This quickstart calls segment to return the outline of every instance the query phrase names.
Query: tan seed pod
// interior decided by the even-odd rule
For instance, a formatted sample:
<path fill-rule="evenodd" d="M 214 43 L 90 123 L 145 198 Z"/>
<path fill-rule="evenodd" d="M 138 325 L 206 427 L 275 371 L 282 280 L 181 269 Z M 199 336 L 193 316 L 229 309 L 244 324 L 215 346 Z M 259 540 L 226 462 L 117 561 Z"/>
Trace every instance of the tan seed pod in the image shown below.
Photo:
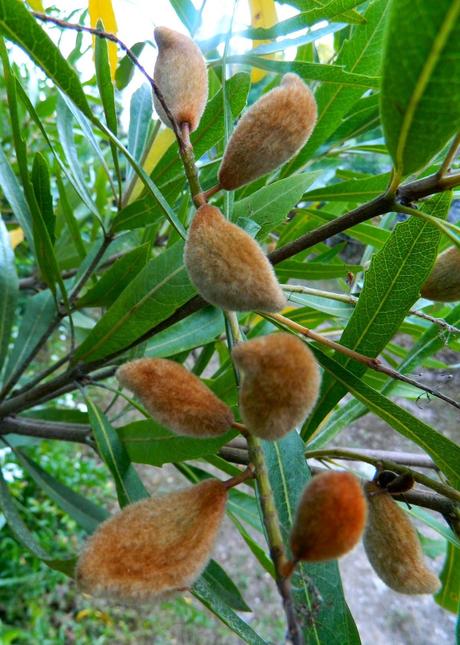
<path fill-rule="evenodd" d="M 438 256 L 432 271 L 430 275 L 422 287 L 421 294 L 423 297 L 434 301 L 449 302 L 460 300 L 460 249 L 456 247 L 450 247 Z"/>
<path fill-rule="evenodd" d="M 315 476 L 307 485 L 300 500 L 290 538 L 291 548 L 294 560 L 312 562 L 335 559 L 350 551 L 360 539 L 366 523 L 367 507 L 365 496 L 358 478 L 350 473 L 329 471 Z"/>
<path fill-rule="evenodd" d="M 426 567 L 420 543 L 417 534 L 405 512 L 399 507 L 390 494 L 381 490 L 375 482 L 367 482 L 366 489 L 369 511 L 368 522 L 364 536 L 364 546 L 370 563 L 377 574 L 387 586 L 395 591 L 406 594 L 433 594 L 440 588 L 439 578 Z"/>
<path fill-rule="evenodd" d="M 239 121 L 227 145 L 219 172 L 219 185 L 226 190 L 234 190 L 275 169 L 292 157 L 306 142 L 314 128 L 317 116 L 316 102 L 310 89 L 296 74 L 288 73 L 283 78 L 279 87 L 273 89 L 256 101 Z"/>
<path fill-rule="evenodd" d="M 200 484 L 175 492 L 141 501 L 125 507 L 122 511 L 100 525 L 96 531 L 88 540 L 77 562 L 77 582 L 83 592 L 127 603 L 150 601 L 190 587 L 199 576 L 209 560 L 225 511 L 227 492 L 224 484 L 217 480 L 206 480 Z"/>
<path fill-rule="evenodd" d="M 191 280 L 204 299 L 213 304 L 228 310 L 239 311 L 259 310 L 269 312 L 280 311 L 287 303 L 270 263 L 260 247 L 248 234 L 239 227 L 227 221 L 218 208 L 205 204 L 198 209 L 190 226 L 184 254 L 184 260 Z"/>
<path fill-rule="evenodd" d="M 276 333 L 257 338 L 235 346 L 232 352 L 233 358 L 242 375 L 239 399 L 241 416 L 249 431 L 256 436 L 269 440 L 279 439 L 302 422 L 314 406 L 319 392 L 320 380 L 320 372 L 316 359 L 306 345 L 297 337 L 287 333 Z"/>
<path fill-rule="evenodd" d="M 208 98 L 208 81 L 205 61 L 198 46 L 187 36 L 165 27 L 157 27 L 154 31 L 155 40 L 158 47 L 158 54 L 154 71 L 154 78 L 165 100 L 166 104 L 179 126 L 184 123 L 188 123 L 190 131 L 194 131 L 198 126 Z M 161 120 L 166 126 L 171 127 L 171 124 L 160 103 L 155 95 L 154 100 L 155 108 Z"/>
<path fill-rule="evenodd" d="M 142 358 L 125 363 L 117 371 L 116 375 L 120 383 L 133 392 L 156 421 L 180 435 L 193 436 L 201 438 L 218 436 L 227 432 L 234 421 L 233 415 L 229 407 L 224 403 L 192 373 L 176 362 L 164 359 Z"/>

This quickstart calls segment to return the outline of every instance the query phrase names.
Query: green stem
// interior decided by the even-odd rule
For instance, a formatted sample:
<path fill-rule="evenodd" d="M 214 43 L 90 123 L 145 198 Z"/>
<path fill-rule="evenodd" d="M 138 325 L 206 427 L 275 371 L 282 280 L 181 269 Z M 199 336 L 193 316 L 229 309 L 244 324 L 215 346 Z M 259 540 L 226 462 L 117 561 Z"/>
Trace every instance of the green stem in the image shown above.
<path fill-rule="evenodd" d="M 448 174 L 453 161 L 454 161 L 456 154 L 460 145 L 460 132 L 455 138 L 452 143 L 446 156 L 437 174 L 441 178 Z"/>
<path fill-rule="evenodd" d="M 198 172 L 195 161 L 193 147 L 190 140 L 189 123 L 182 123 L 180 127 L 182 136 L 179 142 L 179 149 L 183 165 L 194 204 L 198 207 L 206 203 L 201 187 Z"/>

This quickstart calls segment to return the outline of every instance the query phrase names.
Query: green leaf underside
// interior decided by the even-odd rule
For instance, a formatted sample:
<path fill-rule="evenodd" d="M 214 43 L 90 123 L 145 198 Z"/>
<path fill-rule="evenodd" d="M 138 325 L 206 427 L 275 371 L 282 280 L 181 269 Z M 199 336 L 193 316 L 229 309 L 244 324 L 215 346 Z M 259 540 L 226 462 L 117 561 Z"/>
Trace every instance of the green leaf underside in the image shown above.
<path fill-rule="evenodd" d="M 357 304 L 340 340 L 341 344 L 369 357 L 376 357 L 396 333 L 409 310 L 417 299 L 422 285 L 429 274 L 436 257 L 436 250 L 440 235 L 438 229 L 429 223 L 415 218 L 411 218 L 397 225 L 382 250 L 373 256 L 370 269 L 366 273 L 364 285 Z M 335 383 L 333 375 L 327 375 L 322 382 L 320 396 L 313 413 L 304 426 L 303 433 L 304 439 L 308 438 L 317 425 L 342 397 L 347 392 L 343 386 Z M 423 210 L 441 218 L 446 218 L 452 194 L 442 193 L 424 202 Z M 366 371 L 366 367 L 343 355 L 337 355 L 337 361 L 359 376 Z"/>
<path fill-rule="evenodd" d="M 304 636 L 307 643 L 338 645 L 360 643 L 353 621 L 349 622 L 349 611 L 344 599 L 338 566 L 335 561 L 310 564 L 302 564 L 294 575 L 292 581 L 295 601 L 301 613 L 305 616 L 304 625 Z M 311 475 L 304 458 L 304 445 L 297 432 L 291 432 L 278 442 L 263 442 L 265 457 L 285 542 L 289 545 L 289 533 L 294 520 L 298 501 Z M 321 595 L 319 603 L 315 600 L 315 596 L 309 587 L 309 581 Z"/>

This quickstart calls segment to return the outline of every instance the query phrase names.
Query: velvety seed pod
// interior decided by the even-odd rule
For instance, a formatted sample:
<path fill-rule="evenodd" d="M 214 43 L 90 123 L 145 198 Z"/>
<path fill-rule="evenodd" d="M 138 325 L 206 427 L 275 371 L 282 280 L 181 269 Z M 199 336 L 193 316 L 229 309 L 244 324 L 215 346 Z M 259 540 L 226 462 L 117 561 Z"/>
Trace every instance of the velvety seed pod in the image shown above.
<path fill-rule="evenodd" d="M 154 78 L 165 100 L 166 104 L 178 124 L 188 123 L 191 132 L 197 128 L 206 105 L 208 94 L 208 81 L 205 61 L 198 46 L 187 36 L 165 27 L 157 27 L 154 31 L 155 40 L 158 47 L 158 55 L 154 70 Z M 159 117 L 166 126 L 171 127 L 170 122 L 157 98 L 154 96 L 154 105 Z"/>
<path fill-rule="evenodd" d="M 219 172 L 219 182 L 221 187 L 227 190 L 233 190 L 275 169 L 292 157 L 307 141 L 316 123 L 317 111 L 315 99 L 310 89 L 296 74 L 289 73 L 284 76 L 280 85 L 270 91 L 253 104 L 238 123 L 227 145 Z"/>
<path fill-rule="evenodd" d="M 350 551 L 358 542 L 364 530 L 367 514 L 366 499 L 359 480 L 351 473 L 330 471 L 315 476 L 306 487 L 300 500 L 290 540 L 292 553 L 295 560 L 312 562 L 335 559 Z"/>
<path fill-rule="evenodd" d="M 257 338 L 235 346 L 232 353 L 235 362 L 241 373 L 242 377 L 239 396 L 240 410 L 243 421 L 251 433 L 264 439 L 273 440 L 280 438 L 303 422 L 315 404 L 319 392 L 320 380 L 320 371 L 315 357 L 305 344 L 297 337 L 287 333 L 276 333 Z"/>
<path fill-rule="evenodd" d="M 433 594 L 440 588 L 439 578 L 426 567 L 420 543 L 416 532 L 407 515 L 397 504 L 388 492 L 383 492 L 373 481 L 365 485 L 368 498 L 369 516 L 363 542 L 369 560 L 374 570 L 387 586 L 395 591 L 406 594 Z"/>
<path fill-rule="evenodd" d="M 449 302 L 460 300 L 460 249 L 456 247 L 450 247 L 438 256 L 434 266 L 432 272 L 422 287 L 421 294 L 423 297 L 434 301 Z"/>
<path fill-rule="evenodd" d="M 164 359 L 142 358 L 125 363 L 117 371 L 116 375 L 120 383 L 133 392 L 156 421 L 179 434 L 203 438 L 221 435 L 228 431 L 234 420 L 231 410 L 206 386 L 195 376 L 178 363 Z"/>
<path fill-rule="evenodd" d="M 223 483 L 217 480 L 207 480 L 199 484 L 183 490 L 137 502 L 124 508 L 121 512 L 104 522 L 88 540 L 77 562 L 77 582 L 83 592 L 128 603 L 150 601 L 190 587 L 199 576 L 209 560 L 225 511 L 227 492 Z"/>
<path fill-rule="evenodd" d="M 248 234 L 239 227 L 227 221 L 218 208 L 205 204 L 198 209 L 189 229 L 184 256 L 185 264 L 191 280 L 204 299 L 213 304 L 228 310 L 239 311 L 259 310 L 269 312 L 280 311 L 287 303 L 270 263 L 260 247 Z"/>

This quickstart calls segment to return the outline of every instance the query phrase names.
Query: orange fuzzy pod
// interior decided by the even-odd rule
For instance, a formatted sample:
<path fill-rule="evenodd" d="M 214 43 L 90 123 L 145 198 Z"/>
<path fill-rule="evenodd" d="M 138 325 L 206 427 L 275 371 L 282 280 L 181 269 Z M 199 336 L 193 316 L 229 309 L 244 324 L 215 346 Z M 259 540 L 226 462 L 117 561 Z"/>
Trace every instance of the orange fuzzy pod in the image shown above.
<path fill-rule="evenodd" d="M 290 538 L 292 554 L 295 561 L 305 561 L 312 562 L 336 559 L 354 548 L 362 534 L 366 523 L 367 511 L 366 499 L 359 480 L 350 473 L 329 471 L 315 476 L 306 487 L 300 500 Z"/>
<path fill-rule="evenodd" d="M 460 300 L 460 249 L 456 247 L 450 247 L 438 256 L 434 266 L 432 272 L 422 287 L 421 294 L 423 297 L 434 301 L 449 302 Z"/>
<path fill-rule="evenodd" d="M 406 594 L 433 594 L 440 588 L 440 581 L 425 565 L 422 549 L 416 532 L 405 512 L 399 507 L 389 493 L 383 491 L 373 482 L 367 482 L 366 487 L 368 498 L 369 516 L 363 542 L 370 563 L 377 574 L 387 586 L 395 591 Z"/>
<path fill-rule="evenodd" d="M 235 346 L 232 353 L 235 362 L 241 373 L 241 382 L 239 400 L 242 419 L 250 432 L 259 437 L 269 440 L 278 439 L 302 423 L 316 402 L 320 385 L 320 372 L 316 359 L 306 345 L 297 337 L 287 333 L 277 333 L 260 337 Z"/>
<path fill-rule="evenodd" d="M 219 185 L 226 190 L 233 190 L 275 169 L 293 156 L 307 141 L 315 125 L 317 116 L 317 108 L 314 96 L 309 88 L 296 74 L 288 73 L 283 78 L 279 87 L 273 89 L 263 96 L 246 112 L 237 125 L 227 145 L 219 172 Z"/>
<path fill-rule="evenodd" d="M 198 46 L 187 36 L 165 27 L 157 27 L 154 31 L 155 40 L 158 47 L 158 54 L 154 71 L 154 79 L 164 98 L 167 106 L 171 112 L 179 126 L 184 123 L 188 123 L 190 131 L 194 131 L 198 125 L 206 105 L 208 94 L 208 81 L 205 61 Z M 171 127 L 171 123 L 155 95 L 154 102 L 155 108 L 161 120 L 166 126 Z"/>
<path fill-rule="evenodd" d="M 142 358 L 125 363 L 117 371 L 116 375 L 121 385 L 129 389 L 133 392 L 156 421 L 181 435 L 203 438 L 221 435 L 228 431 L 234 420 L 232 413 L 229 407 L 213 394 L 214 393 L 195 376 L 178 363 L 164 359 Z"/>
<path fill-rule="evenodd" d="M 260 247 L 248 234 L 239 227 L 227 221 L 218 208 L 205 204 L 198 209 L 189 229 L 184 256 L 185 264 L 191 280 L 203 298 L 210 303 L 228 310 L 239 311 L 259 310 L 269 312 L 280 311 L 287 303 L 284 295 L 277 281 L 272 266 Z"/>
<path fill-rule="evenodd" d="M 190 488 L 134 503 L 100 525 L 94 534 L 89 538 L 77 563 L 77 582 L 82 592 L 123 602 L 150 601 L 190 587 L 199 576 L 210 558 L 215 541 L 224 516 L 227 492 L 223 483 L 217 480 L 207 480 Z"/>

